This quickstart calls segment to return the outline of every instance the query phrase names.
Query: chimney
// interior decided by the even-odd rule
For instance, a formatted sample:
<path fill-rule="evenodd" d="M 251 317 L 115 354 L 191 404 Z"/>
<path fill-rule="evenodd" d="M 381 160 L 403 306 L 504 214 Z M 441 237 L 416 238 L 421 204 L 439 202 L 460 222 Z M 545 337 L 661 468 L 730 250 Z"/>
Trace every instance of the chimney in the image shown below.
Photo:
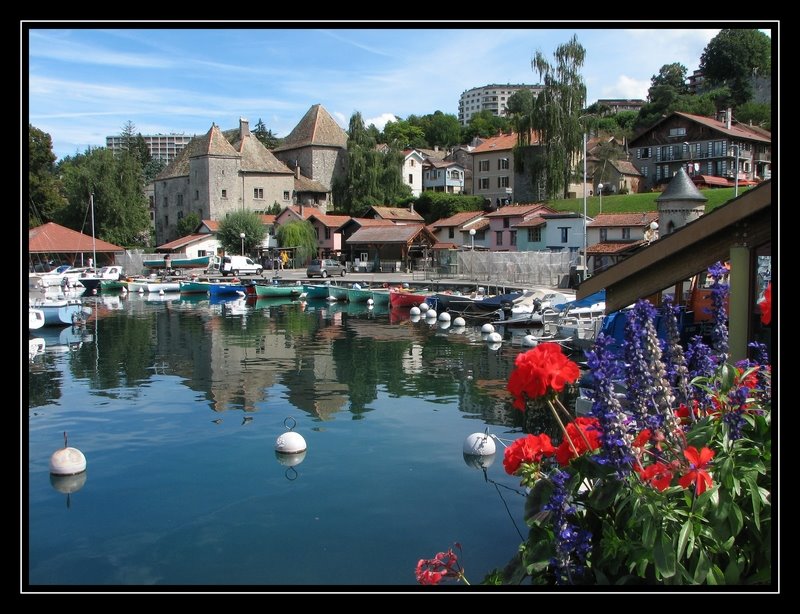
<path fill-rule="evenodd" d="M 250 136 L 249 122 L 246 118 L 240 117 L 239 121 L 240 125 L 240 139 L 243 140 L 245 136 Z"/>
<path fill-rule="evenodd" d="M 298 161 L 299 160 L 295 160 L 295 178 L 299 179 L 300 177 L 300 167 Z"/>
<path fill-rule="evenodd" d="M 410 204 L 410 212 L 413 213 L 414 213 L 414 204 L 412 201 Z"/>
<path fill-rule="evenodd" d="M 731 119 L 732 111 L 730 107 L 726 109 L 726 128 L 730 130 L 731 128 Z"/>

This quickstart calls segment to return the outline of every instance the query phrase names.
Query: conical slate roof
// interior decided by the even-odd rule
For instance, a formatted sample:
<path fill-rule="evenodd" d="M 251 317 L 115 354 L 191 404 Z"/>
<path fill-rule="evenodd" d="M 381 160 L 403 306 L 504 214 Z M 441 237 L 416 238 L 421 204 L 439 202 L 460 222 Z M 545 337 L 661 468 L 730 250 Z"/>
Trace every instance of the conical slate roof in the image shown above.
<path fill-rule="evenodd" d="M 691 180 L 682 166 L 672 178 L 666 188 L 659 197 L 655 198 L 657 203 L 669 201 L 697 201 L 706 202 L 708 199 L 700 193 L 698 189 Z"/>
<path fill-rule="evenodd" d="M 316 146 L 329 146 L 346 148 L 347 142 L 347 134 L 320 104 L 314 104 L 280 146 L 272 150 L 277 152 L 315 145 Z"/>
<path fill-rule="evenodd" d="M 252 134 L 248 134 L 234 143 L 233 146 L 242 156 L 241 167 L 241 171 L 278 173 L 285 174 L 293 174 L 293 171 L 280 161 Z"/>
<path fill-rule="evenodd" d="M 187 145 L 180 153 L 156 178 L 157 180 L 189 175 L 189 158 L 204 156 L 219 156 L 240 157 L 238 153 L 225 138 L 217 125 L 212 123 L 210 130 L 204 135 L 192 138 Z"/>

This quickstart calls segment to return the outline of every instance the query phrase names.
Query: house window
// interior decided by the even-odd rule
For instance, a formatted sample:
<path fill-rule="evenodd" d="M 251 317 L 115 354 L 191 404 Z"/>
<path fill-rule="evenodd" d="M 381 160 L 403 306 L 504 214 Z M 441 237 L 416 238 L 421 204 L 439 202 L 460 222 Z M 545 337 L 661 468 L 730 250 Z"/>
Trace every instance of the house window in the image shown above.
<path fill-rule="evenodd" d="M 479 163 L 479 171 L 484 172 L 488 172 L 489 170 L 489 160 L 480 160 Z"/>
<path fill-rule="evenodd" d="M 409 174 L 408 177 L 408 182 L 410 185 L 413 184 L 413 174 Z"/>
<path fill-rule="evenodd" d="M 264 197 L 263 188 L 254 188 L 253 193 L 254 200 L 255 199 L 263 199 Z"/>
<path fill-rule="evenodd" d="M 567 243 L 568 241 L 568 237 L 569 227 L 559 227 L 561 238 L 561 243 Z"/>
<path fill-rule="evenodd" d="M 330 228 L 326 227 L 325 226 L 324 232 L 324 236 L 326 240 L 329 240 L 331 237 Z"/>
<path fill-rule="evenodd" d="M 226 189 L 222 189 L 221 192 L 221 196 L 223 199 L 227 198 L 227 191 Z"/>
<path fill-rule="evenodd" d="M 488 190 L 489 188 L 489 178 L 487 177 L 485 178 L 480 178 L 479 181 L 479 189 L 482 190 Z"/>
<path fill-rule="evenodd" d="M 649 168 L 647 165 L 643 165 L 640 171 L 644 177 L 648 177 Z"/>
<path fill-rule="evenodd" d="M 509 168 L 509 159 L 507 158 L 501 158 L 499 159 L 498 160 L 498 170 L 508 170 Z"/>
<path fill-rule="evenodd" d="M 450 178 L 456 180 L 460 179 L 460 172 L 455 170 L 450 172 Z"/>
<path fill-rule="evenodd" d="M 496 231 L 496 245 L 500 246 L 503 245 L 503 231 Z"/>
<path fill-rule="evenodd" d="M 176 195 L 176 203 L 178 207 L 183 207 L 183 194 L 180 194 Z"/>
<path fill-rule="evenodd" d="M 484 230 L 478 230 L 475 235 L 475 240 L 482 241 L 484 241 L 486 237 L 486 231 Z"/>
<path fill-rule="evenodd" d="M 194 200 L 199 200 L 199 192 L 200 191 L 196 190 Z"/>
<path fill-rule="evenodd" d="M 506 217 L 504 218 L 503 219 L 503 228 L 509 228 L 510 226 L 510 218 Z"/>
<path fill-rule="evenodd" d="M 532 228 L 528 228 L 528 242 L 530 243 L 541 242 L 541 227 L 536 227 Z"/>
<path fill-rule="evenodd" d="M 290 197 L 290 192 L 288 191 L 284 191 L 283 194 L 283 200 L 285 201 L 289 201 Z"/>
<path fill-rule="evenodd" d="M 169 225 L 169 219 L 168 215 L 165 215 L 164 218 L 164 225 L 167 226 Z"/>
<path fill-rule="evenodd" d="M 163 199 L 163 204 L 164 208 L 168 208 L 168 198 L 166 195 Z"/>
<path fill-rule="evenodd" d="M 203 257 L 207 255 L 208 255 L 206 250 L 198 250 L 197 255 L 199 257 Z"/>
<path fill-rule="evenodd" d="M 682 127 L 678 127 L 676 128 L 671 128 L 669 131 L 669 136 L 672 137 L 681 137 L 686 135 L 686 128 Z"/>
<path fill-rule="evenodd" d="M 177 215 L 177 219 L 180 220 L 183 218 L 183 213 L 182 211 L 178 211 Z"/>
<path fill-rule="evenodd" d="M 415 160 L 411 159 L 410 162 L 410 166 L 413 167 L 415 166 Z"/>
<path fill-rule="evenodd" d="M 639 148 L 637 157 L 643 159 L 648 159 L 651 157 L 652 153 L 651 147 L 641 147 L 643 148 Z"/>
<path fill-rule="evenodd" d="M 510 245 L 515 246 L 517 243 L 517 231 L 513 230 L 511 231 L 510 232 Z"/>
<path fill-rule="evenodd" d="M 449 227 L 448 230 L 448 238 L 454 238 L 455 228 L 453 227 Z"/>
<path fill-rule="evenodd" d="M 605 228 L 601 228 L 599 232 L 600 240 L 600 242 L 606 242 L 608 238 L 608 230 Z"/>
<path fill-rule="evenodd" d="M 497 179 L 498 188 L 505 188 L 509 187 L 509 177 L 507 176 L 502 176 L 497 178 Z"/>
<path fill-rule="evenodd" d="M 622 239 L 628 239 L 628 241 L 631 237 L 631 229 L 629 228 L 623 228 L 622 231 Z"/>

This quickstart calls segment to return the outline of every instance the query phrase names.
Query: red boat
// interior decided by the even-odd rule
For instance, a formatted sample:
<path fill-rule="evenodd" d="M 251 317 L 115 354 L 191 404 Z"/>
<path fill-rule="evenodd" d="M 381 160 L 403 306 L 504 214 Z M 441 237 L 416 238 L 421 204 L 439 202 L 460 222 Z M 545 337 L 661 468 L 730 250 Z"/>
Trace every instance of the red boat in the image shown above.
<path fill-rule="evenodd" d="M 424 302 L 428 295 L 418 293 L 408 290 L 394 288 L 389 293 L 389 299 L 391 307 L 400 307 L 409 308 L 413 306 L 418 306 L 423 302 Z"/>

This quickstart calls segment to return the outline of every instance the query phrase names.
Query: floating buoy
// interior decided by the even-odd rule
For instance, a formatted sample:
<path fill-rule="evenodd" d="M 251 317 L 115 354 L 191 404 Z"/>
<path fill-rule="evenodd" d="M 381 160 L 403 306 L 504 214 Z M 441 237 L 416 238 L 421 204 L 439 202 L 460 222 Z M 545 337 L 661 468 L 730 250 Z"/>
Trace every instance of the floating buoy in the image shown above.
<path fill-rule="evenodd" d="M 419 316 L 421 312 L 419 307 L 415 306 L 414 306 L 410 308 L 409 313 L 412 316 Z"/>
<path fill-rule="evenodd" d="M 464 319 L 465 318 L 463 318 L 459 316 L 454 319 L 452 323 L 454 327 L 464 327 L 466 323 Z"/>
<path fill-rule="evenodd" d="M 334 297 L 329 295 L 326 300 L 329 302 L 336 302 L 338 299 Z"/>
<path fill-rule="evenodd" d="M 444 312 L 440 314 L 439 313 L 438 319 L 441 321 L 448 321 L 448 323 L 451 319 L 450 313 Z"/>
<path fill-rule="evenodd" d="M 463 446 L 463 453 L 467 455 L 484 456 L 492 455 L 496 453 L 496 447 L 494 439 L 486 432 L 481 433 L 471 433 L 465 440 Z"/>
<path fill-rule="evenodd" d="M 123 286 L 121 289 L 121 294 L 124 295 L 128 293 L 128 291 L 127 287 Z"/>
<path fill-rule="evenodd" d="M 482 326 L 481 331 L 481 332 L 486 334 L 494 332 L 494 328 L 492 324 L 488 323 L 487 323 Z"/>
<path fill-rule="evenodd" d="M 426 302 L 422 302 L 419 306 L 419 310 L 426 313 L 430 308 L 430 304 L 429 306 Z"/>
<path fill-rule="evenodd" d="M 438 316 L 437 315 L 436 311 L 434 309 L 430 309 L 426 311 L 425 310 L 425 315 L 426 319 L 434 319 Z"/>
<path fill-rule="evenodd" d="M 538 339 L 533 335 L 527 335 L 523 337 L 522 342 L 524 346 L 529 347 L 534 347 L 538 345 Z"/>
<path fill-rule="evenodd" d="M 84 472 L 87 464 L 84 454 L 76 448 L 68 447 L 67 442 L 67 433 L 64 431 L 64 447 L 58 450 L 51 455 L 50 462 L 50 473 L 55 475 L 64 476 L 75 475 Z"/>
<path fill-rule="evenodd" d="M 502 342 L 502 337 L 500 333 L 496 332 L 492 332 L 487 335 L 486 341 L 489 343 L 498 343 Z"/>
<path fill-rule="evenodd" d="M 144 293 L 144 288 L 140 286 L 138 290 L 139 295 Z"/>
<path fill-rule="evenodd" d="M 500 342 L 492 342 L 487 344 L 488 349 L 494 351 L 498 350 L 502 347 L 502 343 Z"/>
<path fill-rule="evenodd" d="M 94 288 L 92 290 L 92 295 L 97 295 L 97 290 L 98 289 Z"/>
<path fill-rule="evenodd" d="M 75 475 L 62 475 L 50 474 L 50 482 L 53 488 L 60 493 L 69 495 L 78 491 L 85 485 L 87 478 L 87 473 L 84 471 Z"/>
<path fill-rule="evenodd" d="M 439 329 L 444 330 L 450 328 L 451 324 L 451 322 L 447 320 L 438 320 L 438 325 Z"/>
<path fill-rule="evenodd" d="M 284 425 L 290 430 L 288 432 L 281 435 L 277 438 L 275 446 L 275 451 L 282 454 L 297 454 L 306 451 L 307 445 L 304 438 L 298 433 L 291 431 L 296 425 L 296 421 L 290 417 L 284 421 Z M 291 426 L 288 425 L 291 420 Z"/>
<path fill-rule="evenodd" d="M 299 465 L 305 458 L 307 453 L 304 449 L 304 451 L 297 453 L 290 454 L 286 453 L 282 453 L 277 451 L 275 453 L 276 458 L 281 465 L 288 467 L 293 467 Z"/>
<path fill-rule="evenodd" d="M 409 320 L 413 323 L 417 323 L 421 320 L 421 316 L 418 314 L 411 314 Z"/>
<path fill-rule="evenodd" d="M 374 300 L 371 298 L 370 298 L 366 300 L 368 306 L 370 306 L 370 307 L 374 305 Z"/>
<path fill-rule="evenodd" d="M 164 291 L 163 289 L 163 288 L 159 290 L 159 295 L 162 296 L 166 293 Z"/>
<path fill-rule="evenodd" d="M 464 453 L 463 456 L 465 463 L 470 467 L 476 469 L 487 469 L 495 462 L 496 454 L 481 456 L 468 454 Z"/>

